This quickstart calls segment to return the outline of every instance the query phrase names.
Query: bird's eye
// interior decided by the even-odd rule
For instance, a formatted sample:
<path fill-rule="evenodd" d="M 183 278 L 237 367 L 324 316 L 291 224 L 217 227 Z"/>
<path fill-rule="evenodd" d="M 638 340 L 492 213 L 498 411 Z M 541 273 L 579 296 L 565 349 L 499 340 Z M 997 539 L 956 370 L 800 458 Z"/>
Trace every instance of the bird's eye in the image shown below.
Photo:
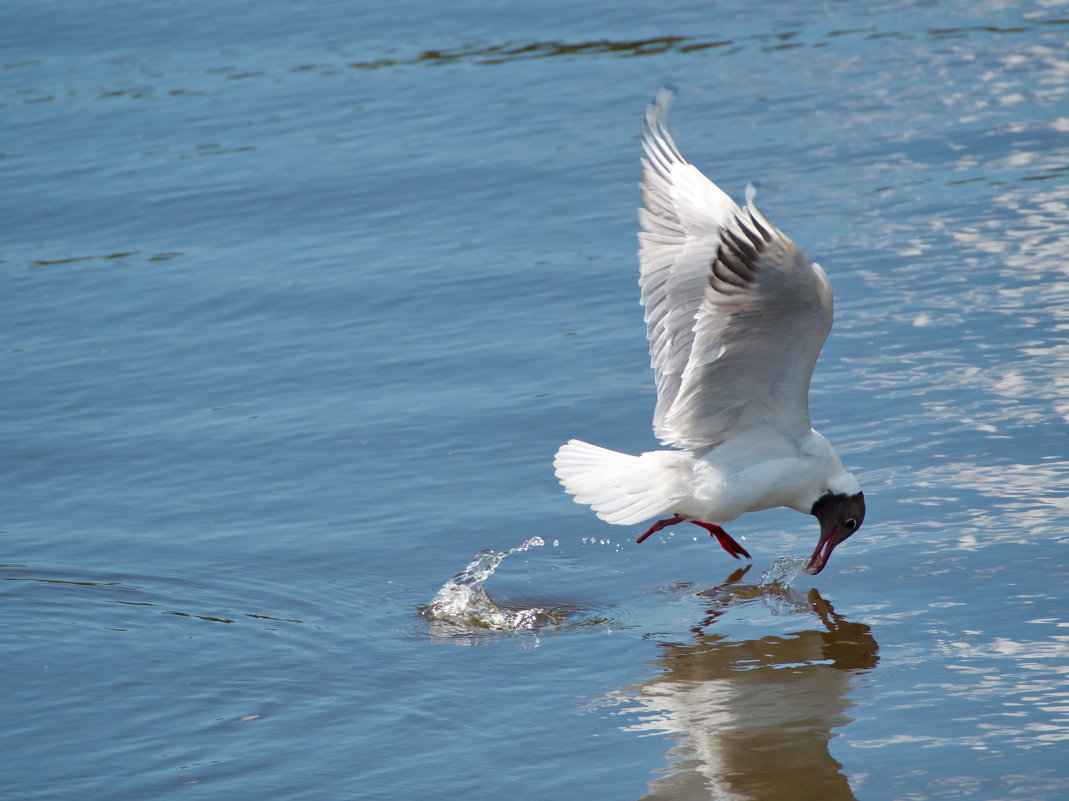
<path fill-rule="evenodd" d="M 843 524 L 844 528 L 853 531 L 857 526 L 857 522 L 855 518 L 850 518 L 845 520 Z"/>

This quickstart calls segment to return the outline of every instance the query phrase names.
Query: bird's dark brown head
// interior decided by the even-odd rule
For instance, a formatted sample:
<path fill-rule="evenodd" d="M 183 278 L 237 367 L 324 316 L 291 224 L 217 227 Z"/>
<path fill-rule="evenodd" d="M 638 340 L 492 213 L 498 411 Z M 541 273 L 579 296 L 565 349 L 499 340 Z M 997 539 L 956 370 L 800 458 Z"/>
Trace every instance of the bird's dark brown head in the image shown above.
<path fill-rule="evenodd" d="M 825 566 L 834 548 L 853 534 L 863 523 L 866 510 L 863 491 L 851 495 L 826 492 L 813 504 L 811 512 L 820 522 L 820 539 L 805 569 L 808 574 L 818 574 Z"/>

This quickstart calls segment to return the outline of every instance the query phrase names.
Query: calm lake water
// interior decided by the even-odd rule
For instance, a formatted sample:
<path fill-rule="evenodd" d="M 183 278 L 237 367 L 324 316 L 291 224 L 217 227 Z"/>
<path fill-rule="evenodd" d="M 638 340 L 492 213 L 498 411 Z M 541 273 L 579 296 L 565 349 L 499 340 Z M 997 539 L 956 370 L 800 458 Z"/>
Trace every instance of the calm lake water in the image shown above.
<path fill-rule="evenodd" d="M 1069 580 L 1069 4 L 1052 0 L 857 3 L 417 2 L 33 2 L 0 7 L 0 177 L 2 181 L 0 615 L 3 643 L 0 797 L 13 799 L 642 799 L 1058 801 L 1069 796 Z M 573 436 L 632 453 L 652 448 L 653 391 L 636 284 L 638 136 L 645 105 L 662 85 L 678 88 L 672 128 L 684 153 L 736 198 L 752 180 L 762 209 L 830 273 L 838 317 L 813 381 L 813 419 L 864 483 L 867 522 L 817 577 L 783 578 L 784 559 L 808 556 L 818 535 L 814 519 L 781 509 L 743 517 L 727 529 L 755 555 L 748 574 L 709 538 L 678 530 L 635 545 L 637 529 L 605 525 L 560 491 L 549 464 L 559 443 Z M 435 595 L 484 548 L 500 553 L 473 567 L 507 630 L 425 616 Z"/>

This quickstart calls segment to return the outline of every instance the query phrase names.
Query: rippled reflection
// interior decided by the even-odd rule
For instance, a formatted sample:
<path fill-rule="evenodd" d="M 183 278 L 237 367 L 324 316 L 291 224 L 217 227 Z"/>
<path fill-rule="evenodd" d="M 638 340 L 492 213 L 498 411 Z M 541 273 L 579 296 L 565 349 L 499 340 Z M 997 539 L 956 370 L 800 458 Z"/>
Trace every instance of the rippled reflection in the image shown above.
<path fill-rule="evenodd" d="M 854 799 L 841 765 L 828 750 L 833 730 L 850 722 L 847 713 L 852 676 L 876 666 L 878 646 L 867 625 L 846 620 L 813 588 L 806 596 L 780 583 L 749 585 L 738 583 L 745 571 L 738 571 L 722 586 L 698 594 L 709 601 L 705 617 L 693 627 L 690 640 L 661 643 L 661 653 L 654 661 L 661 673 L 655 678 L 627 692 L 639 704 L 638 721 L 626 727 L 628 731 L 671 734 L 674 742 L 667 755 L 672 765 L 650 783 L 645 799 L 736 799 L 782 801 Z M 806 627 L 795 633 L 736 642 L 712 629 L 717 619 L 733 608 L 752 603 L 763 604 L 773 614 L 795 614 Z"/>
<path fill-rule="evenodd" d="M 844 38 L 918 40 L 946 39 L 989 34 L 1026 34 L 1042 23 L 1038 21 L 1015 27 L 971 26 L 956 28 L 933 28 L 886 32 L 881 32 L 872 27 L 822 32 L 802 29 L 754 33 L 738 38 L 726 38 L 719 36 L 668 35 L 641 39 L 600 39 L 588 41 L 568 41 L 552 40 L 511 42 L 494 44 L 472 43 L 450 48 L 424 50 L 417 55 L 405 58 L 388 58 L 351 62 L 348 66 L 361 69 L 375 69 L 414 64 L 436 65 L 459 61 L 481 64 L 497 64 L 509 61 L 555 57 L 596 56 L 607 55 L 628 57 L 675 52 L 685 54 L 717 48 L 738 49 L 753 46 L 765 52 L 806 47 L 824 47 L 831 40 Z M 300 70 L 321 68 L 326 65 L 312 64 L 294 68 Z"/>

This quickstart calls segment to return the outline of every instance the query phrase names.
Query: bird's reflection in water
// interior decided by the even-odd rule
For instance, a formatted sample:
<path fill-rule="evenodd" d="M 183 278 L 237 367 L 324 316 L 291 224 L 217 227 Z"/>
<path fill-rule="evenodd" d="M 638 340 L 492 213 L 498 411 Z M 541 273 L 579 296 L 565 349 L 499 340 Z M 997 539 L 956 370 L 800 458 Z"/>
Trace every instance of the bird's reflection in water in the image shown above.
<path fill-rule="evenodd" d="M 663 651 L 652 663 L 662 668 L 659 676 L 630 691 L 640 705 L 639 721 L 628 730 L 673 734 L 674 743 L 667 756 L 673 763 L 651 782 L 644 799 L 751 801 L 833 801 L 855 798 L 840 765 L 828 750 L 834 729 L 850 722 L 846 714 L 852 676 L 876 666 L 878 646 L 867 625 L 844 620 L 814 588 L 806 596 L 783 584 L 749 585 L 739 582 L 746 570 L 739 570 L 720 586 L 698 594 L 710 602 L 706 617 L 692 629 L 693 635 L 685 642 L 661 643 Z M 734 607 L 756 601 L 775 614 L 792 613 L 807 624 L 795 633 L 736 642 L 715 632 L 715 620 Z"/>

